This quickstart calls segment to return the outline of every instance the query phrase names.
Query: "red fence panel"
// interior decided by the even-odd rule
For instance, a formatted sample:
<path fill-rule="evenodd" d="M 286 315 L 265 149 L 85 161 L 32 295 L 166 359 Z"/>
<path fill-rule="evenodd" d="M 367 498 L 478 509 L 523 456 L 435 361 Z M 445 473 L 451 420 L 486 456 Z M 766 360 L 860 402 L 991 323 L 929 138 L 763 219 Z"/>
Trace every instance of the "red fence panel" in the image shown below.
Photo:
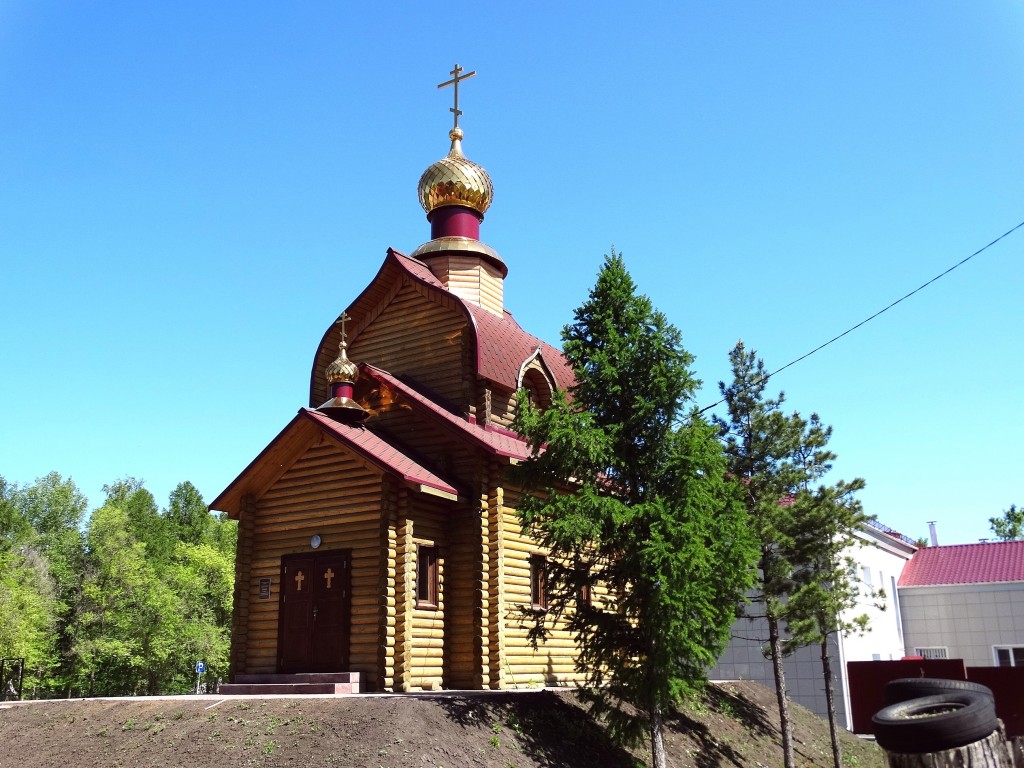
<path fill-rule="evenodd" d="M 995 698 L 996 714 L 1004 723 L 1008 737 L 1013 738 L 1024 735 L 1024 667 L 968 667 L 966 671 L 969 680 L 989 687 L 993 692 Z"/>

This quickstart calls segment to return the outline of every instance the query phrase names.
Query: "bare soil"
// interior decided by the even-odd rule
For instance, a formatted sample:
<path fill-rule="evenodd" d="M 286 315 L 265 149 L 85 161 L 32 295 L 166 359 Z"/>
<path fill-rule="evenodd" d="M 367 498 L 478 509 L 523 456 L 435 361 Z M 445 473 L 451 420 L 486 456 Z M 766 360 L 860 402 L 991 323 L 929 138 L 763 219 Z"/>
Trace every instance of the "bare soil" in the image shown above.
<path fill-rule="evenodd" d="M 199 767 L 369 766 L 373 768 L 456 768 L 463 765 L 490 768 L 564 767 L 569 768 L 632 768 L 649 764 L 649 752 L 644 746 L 630 752 L 613 745 L 570 691 L 549 691 L 458 696 L 365 696 L 345 698 L 234 698 L 114 699 L 26 702 L 0 710 L 0 768 Z M 672 768 L 706 768 L 728 766 L 773 768 L 782 764 L 774 692 L 754 683 L 742 682 L 710 686 L 704 700 L 669 719 L 666 742 Z M 798 765 L 831 767 L 831 753 L 827 723 L 798 705 L 793 705 Z M 843 731 L 844 764 L 861 768 L 882 768 L 886 762 L 880 749 Z"/>

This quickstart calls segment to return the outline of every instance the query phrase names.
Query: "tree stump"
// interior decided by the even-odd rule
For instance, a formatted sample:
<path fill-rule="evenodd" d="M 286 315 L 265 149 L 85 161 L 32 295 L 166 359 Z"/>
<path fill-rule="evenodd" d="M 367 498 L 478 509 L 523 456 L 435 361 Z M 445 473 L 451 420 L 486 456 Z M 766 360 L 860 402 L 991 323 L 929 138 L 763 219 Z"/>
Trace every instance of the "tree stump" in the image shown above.
<path fill-rule="evenodd" d="M 1015 737 L 1010 745 L 1013 760 L 1012 765 L 1016 768 L 1024 768 L 1024 736 Z"/>
<path fill-rule="evenodd" d="M 961 747 L 929 753 L 904 753 L 886 752 L 888 768 L 1015 768 L 1014 758 L 1011 754 L 1010 747 L 998 728 L 986 738 Z M 1018 743 L 1022 740 L 1016 739 L 1013 751 L 1019 752 L 1024 746 Z M 1024 768 L 1024 763 L 1016 762 L 1016 768 Z"/>

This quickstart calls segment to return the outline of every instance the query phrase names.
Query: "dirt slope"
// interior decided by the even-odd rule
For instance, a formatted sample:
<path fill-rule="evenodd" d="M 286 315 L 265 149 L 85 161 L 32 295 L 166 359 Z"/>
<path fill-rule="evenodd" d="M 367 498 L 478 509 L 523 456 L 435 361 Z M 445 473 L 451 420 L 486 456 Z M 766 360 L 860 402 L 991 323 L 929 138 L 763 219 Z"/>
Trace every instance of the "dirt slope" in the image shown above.
<path fill-rule="evenodd" d="M 632 754 L 612 746 L 570 693 L 548 691 L 448 698 L 392 697 L 237 699 L 107 700 L 34 702 L 0 710 L 0 768 L 92 768 L 112 766 L 183 767 L 380 766 L 384 768 L 530 767 L 614 768 L 647 764 L 650 755 L 643 747 Z M 773 767 L 781 764 L 773 693 L 752 682 L 712 686 L 703 702 L 672 719 L 666 741 L 673 768 L 708 768 L 712 766 Z M 798 760 L 801 766 L 831 766 L 827 723 L 794 704 Z M 845 763 L 860 768 L 882 768 L 885 759 L 875 746 L 844 733 Z"/>

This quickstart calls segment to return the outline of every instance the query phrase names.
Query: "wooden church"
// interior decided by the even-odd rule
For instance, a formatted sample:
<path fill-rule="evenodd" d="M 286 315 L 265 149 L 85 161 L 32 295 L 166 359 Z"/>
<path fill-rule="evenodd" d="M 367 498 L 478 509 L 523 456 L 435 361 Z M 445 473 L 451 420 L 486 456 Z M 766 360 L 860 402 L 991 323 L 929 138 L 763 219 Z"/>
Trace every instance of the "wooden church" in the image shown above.
<path fill-rule="evenodd" d="M 505 480 L 508 467 L 528 456 L 527 444 L 511 430 L 517 389 L 526 389 L 537 404 L 548 402 L 554 389 L 569 387 L 573 374 L 559 351 L 523 330 L 502 304 L 507 267 L 498 252 L 479 240 L 480 226 L 494 194 L 488 173 L 462 154 L 458 83 L 472 75 L 455 66 L 455 103 L 450 152 L 423 172 L 417 191 L 431 228 L 431 239 L 407 255 L 390 248 L 376 276 L 327 330 L 313 354 L 309 402 L 210 506 L 239 521 L 229 686 L 240 693 L 252 684 L 282 686 L 303 681 L 326 682 L 334 690 L 394 691 L 521 688 L 575 681 L 573 638 L 557 632 L 536 650 L 528 643 L 523 611 L 544 610 L 544 553 L 521 530 L 515 513 L 518 491 Z"/>

